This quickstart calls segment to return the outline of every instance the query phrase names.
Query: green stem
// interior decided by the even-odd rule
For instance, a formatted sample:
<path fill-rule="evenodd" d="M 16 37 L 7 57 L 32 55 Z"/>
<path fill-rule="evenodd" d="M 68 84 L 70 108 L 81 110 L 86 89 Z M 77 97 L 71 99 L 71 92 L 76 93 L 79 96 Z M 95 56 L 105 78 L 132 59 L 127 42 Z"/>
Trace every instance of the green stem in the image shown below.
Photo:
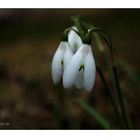
<path fill-rule="evenodd" d="M 122 111 L 123 119 L 126 125 L 126 128 L 131 128 L 131 123 L 130 125 L 128 114 L 127 114 L 124 102 L 122 94 L 120 87 L 120 83 L 119 83 L 117 71 L 115 66 L 114 65 L 113 70 L 114 76 L 117 90 L 118 95 L 120 103 L 120 104 Z"/>
<path fill-rule="evenodd" d="M 117 119 L 118 117 L 121 122 L 122 123 L 123 123 L 120 115 L 118 110 L 116 102 L 113 97 L 107 84 L 103 74 L 100 68 L 98 67 L 97 66 L 97 70 L 104 85 L 107 91 L 108 95 L 109 96 L 113 106 L 115 114 L 117 115 Z"/>
<path fill-rule="evenodd" d="M 78 29 L 78 31 L 82 40 L 84 39 L 84 32 L 81 26 L 80 17 L 81 16 L 76 16 L 72 17 L 72 19 L 75 25 Z"/>
<path fill-rule="evenodd" d="M 113 72 L 115 80 L 115 82 L 117 90 L 119 100 L 121 109 L 122 111 L 123 119 L 125 123 L 126 127 L 126 128 L 130 128 L 129 118 L 127 113 L 126 110 L 122 95 L 120 87 L 120 83 L 119 82 L 117 73 L 115 65 L 115 61 L 113 51 L 112 43 L 110 38 L 108 34 L 103 30 L 99 28 L 93 27 L 95 28 L 91 28 L 89 31 L 89 32 L 93 31 L 91 32 L 99 32 L 100 34 L 106 42 L 109 48 L 111 56 L 113 68 Z"/>

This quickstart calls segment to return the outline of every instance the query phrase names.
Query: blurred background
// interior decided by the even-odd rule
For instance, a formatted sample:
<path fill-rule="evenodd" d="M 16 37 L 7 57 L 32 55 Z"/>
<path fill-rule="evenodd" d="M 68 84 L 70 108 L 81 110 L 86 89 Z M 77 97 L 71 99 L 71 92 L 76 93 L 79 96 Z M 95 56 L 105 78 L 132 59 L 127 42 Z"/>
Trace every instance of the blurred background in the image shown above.
<path fill-rule="evenodd" d="M 52 83 L 51 72 L 51 64 L 52 58 L 60 42 L 62 33 L 65 28 L 69 27 L 74 24 L 70 19 L 71 16 L 80 15 L 95 25 L 104 29 L 111 37 L 113 45 L 121 87 L 127 108 L 128 113 L 132 122 L 134 129 L 140 129 L 140 69 L 139 65 L 140 61 L 140 10 L 116 9 L 27 9 L 0 9 L 0 129 L 102 129 L 102 126 L 86 111 L 74 100 L 80 98 L 86 102 L 103 116 L 110 122 L 113 129 L 121 129 L 116 116 L 113 111 L 112 105 L 97 72 L 95 85 L 92 93 L 88 94 L 84 90 L 80 91 L 74 88 L 68 90 L 64 89 L 61 82 L 58 86 Z M 115 89 L 110 79 L 108 70 L 103 63 L 102 67 L 110 88 L 115 97 Z M 102 65 L 105 56 L 100 56 L 99 59 Z M 98 54 L 95 49 L 94 54 L 98 56 Z"/>

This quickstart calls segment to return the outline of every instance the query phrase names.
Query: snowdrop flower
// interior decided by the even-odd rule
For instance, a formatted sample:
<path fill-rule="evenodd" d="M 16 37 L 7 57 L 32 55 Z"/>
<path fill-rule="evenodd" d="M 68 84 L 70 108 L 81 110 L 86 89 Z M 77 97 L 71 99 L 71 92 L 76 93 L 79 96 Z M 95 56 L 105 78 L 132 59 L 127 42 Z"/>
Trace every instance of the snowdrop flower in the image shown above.
<path fill-rule="evenodd" d="M 73 86 L 74 85 L 79 89 L 85 88 L 84 89 L 89 92 L 92 90 L 95 81 L 95 77 L 96 73 L 95 63 L 92 52 L 91 47 L 91 46 L 87 44 L 83 44 L 78 50 L 75 54 L 71 59 L 64 71 L 63 78 L 63 84 L 65 88 L 69 88 Z"/>
<path fill-rule="evenodd" d="M 73 55 L 73 54 L 70 49 L 69 46 L 68 42 L 66 41 L 61 41 L 59 46 L 54 55 L 52 62 L 52 77 L 54 84 L 57 84 L 60 80 L 62 76 L 64 69 L 69 62 Z"/>
<path fill-rule="evenodd" d="M 70 30 L 68 34 L 68 42 L 73 53 L 75 53 L 79 48 L 82 44 L 82 41 L 79 35 L 74 31 L 75 29 L 78 33 L 78 30 L 76 26 L 73 26 L 72 29 L 74 29 L 74 30 Z"/>

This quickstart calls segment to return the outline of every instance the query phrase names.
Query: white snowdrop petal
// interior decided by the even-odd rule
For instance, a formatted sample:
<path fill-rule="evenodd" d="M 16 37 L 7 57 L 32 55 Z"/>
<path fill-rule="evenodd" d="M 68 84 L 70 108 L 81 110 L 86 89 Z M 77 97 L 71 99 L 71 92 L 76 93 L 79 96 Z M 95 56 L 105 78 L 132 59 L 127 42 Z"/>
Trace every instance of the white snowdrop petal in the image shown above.
<path fill-rule="evenodd" d="M 95 63 L 92 52 L 91 53 L 91 48 L 87 56 L 86 57 L 85 61 L 84 74 L 84 87 L 86 91 L 90 92 L 92 89 L 95 81 L 96 71 Z"/>
<path fill-rule="evenodd" d="M 80 37 L 75 31 L 71 30 L 68 35 L 68 42 L 73 53 L 75 53 L 79 48 L 82 44 L 82 41 Z M 78 31 L 76 27 L 73 27 L 73 30 L 74 28 L 77 32 Z"/>
<path fill-rule="evenodd" d="M 69 47 L 68 42 L 66 45 L 66 50 L 64 54 L 64 69 L 65 69 L 67 65 L 70 61 L 73 55 L 73 54 Z"/>
<path fill-rule="evenodd" d="M 60 44 L 54 55 L 52 62 L 52 77 L 54 84 L 56 84 L 60 81 L 62 74 L 63 70 L 62 63 L 61 65 L 63 58 L 63 51 L 61 49 L 61 44 L 62 46 L 61 42 Z"/>
<path fill-rule="evenodd" d="M 82 89 L 83 87 L 83 71 L 82 70 L 78 72 L 77 75 L 75 82 L 75 86 L 79 89 Z"/>
<path fill-rule="evenodd" d="M 82 47 L 81 47 L 72 58 L 67 66 L 64 70 L 63 79 L 63 85 L 65 88 L 69 88 L 73 86 L 75 84 L 75 80 L 81 64 L 82 58 Z"/>

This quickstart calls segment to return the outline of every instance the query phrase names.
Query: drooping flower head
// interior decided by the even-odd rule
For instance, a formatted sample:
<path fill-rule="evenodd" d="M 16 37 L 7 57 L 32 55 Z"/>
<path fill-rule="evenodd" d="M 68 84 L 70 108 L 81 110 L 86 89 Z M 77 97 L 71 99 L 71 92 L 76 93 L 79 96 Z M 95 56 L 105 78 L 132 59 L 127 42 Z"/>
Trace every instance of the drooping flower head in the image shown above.
<path fill-rule="evenodd" d="M 63 78 L 63 84 L 65 88 L 69 88 L 73 86 L 74 85 L 79 89 L 84 89 L 89 92 L 92 90 L 95 80 L 96 71 L 94 59 L 93 54 L 91 48 L 91 38 L 88 36 L 91 34 L 87 34 L 83 40 L 83 35 L 80 35 L 76 27 L 72 27 L 72 30 L 65 30 L 64 32 L 62 41 L 61 41 L 59 46 L 54 55 L 52 63 L 52 78 L 54 83 L 57 84 L 60 80 L 62 76 Z M 82 39 L 79 37 L 82 36 Z"/>
<path fill-rule="evenodd" d="M 87 44 L 83 44 L 78 50 L 72 58 L 64 71 L 63 78 L 63 84 L 65 88 L 69 88 L 73 86 L 74 84 L 78 89 L 82 89 L 82 88 L 89 92 L 92 90 L 95 80 L 96 70 L 95 66 L 95 62 L 93 56 L 91 48 L 91 46 Z"/>
<path fill-rule="evenodd" d="M 66 66 L 69 62 L 72 57 L 74 52 L 79 48 L 82 42 L 82 40 L 81 40 L 79 35 L 74 31 L 72 29 L 76 30 L 77 31 L 78 31 L 76 27 L 72 27 L 70 31 L 70 29 L 66 29 L 63 34 L 62 39 L 62 40 L 59 45 L 59 46 L 56 51 L 53 58 L 52 63 L 52 78 L 54 83 L 57 84 L 60 80 L 63 74 L 63 72 L 66 67 Z"/>
<path fill-rule="evenodd" d="M 57 84 L 60 80 L 63 74 L 63 72 L 66 67 L 66 66 L 69 62 L 73 55 L 73 54 L 69 46 L 68 41 L 67 32 L 64 31 L 64 33 L 62 37 L 62 41 L 60 42 L 59 46 L 56 51 L 53 57 L 52 64 L 52 78 L 54 83 Z"/>

